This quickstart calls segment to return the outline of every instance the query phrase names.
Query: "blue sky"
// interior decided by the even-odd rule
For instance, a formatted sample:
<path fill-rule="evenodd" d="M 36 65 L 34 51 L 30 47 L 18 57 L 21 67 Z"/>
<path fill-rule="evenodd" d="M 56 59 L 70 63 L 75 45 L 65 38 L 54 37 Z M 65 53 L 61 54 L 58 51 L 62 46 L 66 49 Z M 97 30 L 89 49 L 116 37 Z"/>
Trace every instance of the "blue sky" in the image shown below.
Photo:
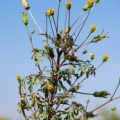
<path fill-rule="evenodd" d="M 23 77 L 31 73 L 37 72 L 37 68 L 34 66 L 34 62 L 31 59 L 31 48 L 27 34 L 27 32 L 22 22 L 21 17 L 21 12 L 25 11 L 22 6 L 20 0 L 12 0 L 12 2 L 9 0 L 1 0 L 0 7 L 0 64 L 0 116 L 6 116 L 14 120 L 20 120 L 21 117 L 16 110 L 18 101 L 19 100 L 19 96 L 17 92 L 17 83 L 15 79 L 14 79 L 16 74 L 21 74 L 22 78 Z M 120 77 L 120 56 L 119 52 L 120 46 L 120 14 L 119 16 L 120 9 L 119 4 L 120 6 L 120 0 L 101 0 L 99 4 L 93 10 L 83 30 L 83 34 L 80 36 L 84 36 L 87 31 L 88 33 L 89 27 L 93 23 L 98 26 L 96 33 L 91 36 L 93 36 L 101 32 L 103 28 L 108 32 L 109 39 L 105 39 L 97 44 L 88 46 L 88 51 L 96 53 L 96 58 L 93 63 L 97 66 L 100 62 L 102 57 L 105 53 L 109 54 L 109 60 L 98 70 L 95 78 L 90 78 L 92 79 L 84 83 L 86 87 L 83 87 L 81 90 L 89 92 L 92 92 L 96 90 L 100 90 L 104 89 L 112 92 L 116 86 L 118 81 L 118 77 Z M 45 18 L 44 14 L 46 10 L 50 7 L 57 8 L 57 1 L 51 0 L 51 2 L 47 0 L 42 1 L 34 0 L 28 0 L 31 6 L 31 10 L 41 27 L 44 32 L 45 28 Z M 72 8 L 73 10 L 71 14 L 71 21 L 75 21 L 75 18 L 81 9 L 81 7 L 85 2 L 87 0 L 71 0 L 73 6 Z M 41 47 L 41 38 L 37 35 L 34 40 L 36 45 Z M 94 107 L 104 101 L 102 100 L 96 99 L 92 104 Z M 38 33 L 37 27 L 34 24 L 30 18 L 30 24 L 29 29 L 35 28 Z M 118 104 L 120 100 L 110 103 L 109 106 L 117 105 L 119 108 L 118 110 L 120 111 L 120 104 Z M 62 26 L 62 16 L 60 23 Z M 120 93 L 120 88 L 117 92 Z M 62 14 L 65 13 L 63 9 Z M 84 95 L 83 98 L 85 101 Z M 64 1 L 66 0 L 61 0 Z"/>

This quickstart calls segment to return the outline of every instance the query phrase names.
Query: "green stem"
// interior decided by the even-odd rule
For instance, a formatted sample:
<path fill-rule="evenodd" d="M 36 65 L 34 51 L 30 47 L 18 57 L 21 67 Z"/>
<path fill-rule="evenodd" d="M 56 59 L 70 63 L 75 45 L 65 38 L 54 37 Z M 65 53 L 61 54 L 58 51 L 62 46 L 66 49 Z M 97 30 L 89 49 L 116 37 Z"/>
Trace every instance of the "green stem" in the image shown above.
<path fill-rule="evenodd" d="M 66 27 L 67 15 L 67 11 L 66 9 L 65 17 L 64 28 L 64 32 L 66 28 Z"/>
<path fill-rule="evenodd" d="M 51 28 L 53 35 L 54 39 L 55 37 L 54 30 L 53 29 L 50 17 L 49 16 L 49 20 Z"/>
<path fill-rule="evenodd" d="M 85 11 L 81 11 L 80 15 L 78 17 L 72 25 L 71 28 L 75 25 L 80 18 L 84 12 Z"/>
<path fill-rule="evenodd" d="M 53 22 L 57 33 L 57 28 L 56 23 L 54 17 L 55 16 L 52 16 Z"/>
<path fill-rule="evenodd" d="M 57 17 L 57 25 L 56 34 L 58 34 L 58 29 L 59 17 L 60 5 L 61 0 L 59 0 L 58 6 Z"/>
<path fill-rule="evenodd" d="M 87 16 L 86 16 L 82 25 L 74 41 L 74 43 L 77 39 L 83 28 L 85 24 L 90 13 L 90 10 L 92 9 L 89 9 Z"/>
<path fill-rule="evenodd" d="M 76 51 L 81 47 L 82 47 L 85 42 L 87 41 L 91 34 L 92 33 L 89 33 L 85 40 L 74 50 Z"/>
<path fill-rule="evenodd" d="M 112 100 L 115 95 L 120 85 L 120 82 L 119 82 L 112 96 L 111 97 Z"/>
<path fill-rule="evenodd" d="M 94 95 L 92 93 L 88 93 L 78 92 L 74 92 L 76 93 L 88 95 Z"/>
<path fill-rule="evenodd" d="M 32 48 L 33 51 L 34 49 L 34 47 L 32 41 L 32 37 L 30 35 L 29 30 L 27 25 L 26 27 L 28 34 L 29 38 Z M 42 71 L 39 64 L 38 67 L 40 74 L 42 74 Z"/>

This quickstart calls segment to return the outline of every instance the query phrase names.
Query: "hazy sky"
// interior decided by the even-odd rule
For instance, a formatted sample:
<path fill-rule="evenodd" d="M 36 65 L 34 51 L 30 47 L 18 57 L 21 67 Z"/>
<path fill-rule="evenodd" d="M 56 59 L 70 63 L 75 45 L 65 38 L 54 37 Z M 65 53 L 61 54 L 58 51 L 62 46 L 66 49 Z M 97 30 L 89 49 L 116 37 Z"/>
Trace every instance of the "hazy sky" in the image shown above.
<path fill-rule="evenodd" d="M 23 77 L 31 73 L 37 72 L 37 68 L 35 67 L 34 63 L 31 59 L 31 48 L 26 30 L 22 22 L 21 17 L 21 12 L 25 11 L 21 4 L 20 0 L 1 0 L 0 5 L 0 116 L 6 116 L 12 120 L 20 120 L 20 116 L 17 111 L 17 104 L 19 99 L 19 95 L 17 91 L 17 83 L 15 79 L 15 74 L 19 74 Z M 89 31 L 89 25 L 94 24 L 98 25 L 96 33 L 91 36 L 94 36 L 101 32 L 104 28 L 108 34 L 109 38 L 102 41 L 97 44 L 92 45 L 88 46 L 88 58 L 90 52 L 94 52 L 96 55 L 95 59 L 94 64 L 97 65 L 101 62 L 102 57 L 105 53 L 109 54 L 109 60 L 98 70 L 95 78 L 92 78 L 84 83 L 84 87 L 80 90 L 87 92 L 92 92 L 96 90 L 101 90 L 106 89 L 112 93 L 118 82 L 118 78 L 120 77 L 120 33 L 120 0 L 101 0 L 99 4 L 94 8 L 83 30 L 82 37 Z M 43 31 L 45 30 L 45 17 L 44 12 L 50 7 L 57 8 L 57 1 L 51 0 L 52 1 L 44 0 L 28 0 L 31 6 L 31 10 L 35 17 L 39 23 Z M 72 6 L 71 21 L 74 21 L 76 16 L 81 12 L 81 7 L 85 2 L 87 0 L 72 0 Z M 41 47 L 41 38 L 37 35 L 34 40 L 35 44 L 36 45 Z M 91 106 L 95 106 L 103 102 L 103 99 L 99 101 L 99 99 L 95 99 L 91 104 Z M 30 29 L 35 28 L 37 33 L 39 31 L 31 19 L 29 20 L 30 24 L 29 27 Z M 118 104 L 120 100 L 115 101 L 108 105 L 110 106 L 117 105 L 119 112 L 120 110 L 120 104 Z M 63 16 L 61 16 L 60 24 L 62 25 L 62 21 Z M 117 95 L 120 95 L 120 88 L 119 90 Z M 64 9 L 62 9 L 62 14 L 64 14 Z M 83 95 L 82 101 L 85 100 Z M 64 6 L 65 4 L 63 1 L 62 5 Z M 61 0 L 64 1 L 66 0 Z"/>

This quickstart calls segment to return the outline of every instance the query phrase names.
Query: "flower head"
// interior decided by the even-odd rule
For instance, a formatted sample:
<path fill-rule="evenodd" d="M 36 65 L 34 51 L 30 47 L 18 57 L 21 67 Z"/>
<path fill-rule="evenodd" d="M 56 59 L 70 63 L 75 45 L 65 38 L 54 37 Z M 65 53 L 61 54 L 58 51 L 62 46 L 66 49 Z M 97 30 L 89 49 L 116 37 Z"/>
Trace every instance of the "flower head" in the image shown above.
<path fill-rule="evenodd" d="M 89 6 L 88 2 L 86 2 L 82 9 L 85 11 L 87 11 L 89 7 Z"/>
<path fill-rule="evenodd" d="M 103 62 L 106 62 L 108 59 L 109 57 L 106 53 L 103 57 Z"/>
<path fill-rule="evenodd" d="M 88 3 L 90 8 L 93 6 L 94 0 L 88 0 L 87 3 Z"/>
<path fill-rule="evenodd" d="M 89 99 L 86 99 L 86 100 L 87 105 L 90 101 Z"/>
<path fill-rule="evenodd" d="M 45 12 L 46 16 L 49 16 L 54 15 L 54 9 L 53 8 L 49 8 L 46 12 L 46 14 Z"/>
<path fill-rule="evenodd" d="M 93 33 L 97 28 L 98 27 L 94 24 L 90 26 L 90 33 Z"/>
<path fill-rule="evenodd" d="M 87 53 L 87 49 L 84 49 L 83 52 L 83 54 L 86 54 Z"/>
<path fill-rule="evenodd" d="M 32 28 L 31 33 L 34 34 L 35 32 L 34 28 L 33 30 Z"/>
<path fill-rule="evenodd" d="M 25 9 L 28 10 L 30 9 L 30 7 L 27 1 L 28 0 L 21 0 L 22 3 Z"/>
<path fill-rule="evenodd" d="M 115 111 L 116 109 L 115 105 L 114 107 L 111 108 L 111 111 Z"/>
<path fill-rule="evenodd" d="M 49 48 L 50 47 L 46 44 L 44 44 L 44 47 L 47 51 Z"/>
<path fill-rule="evenodd" d="M 25 12 L 22 12 L 22 20 L 25 26 L 26 25 L 28 24 L 28 20 L 27 15 Z"/>
<path fill-rule="evenodd" d="M 91 53 L 89 54 L 91 59 L 94 59 L 95 55 L 94 53 Z"/>
<path fill-rule="evenodd" d="M 94 2 L 99 3 L 100 0 L 97 0 Z"/>
<path fill-rule="evenodd" d="M 71 8 L 71 3 L 72 2 L 68 1 L 66 3 L 66 7 L 69 11 Z"/>
<path fill-rule="evenodd" d="M 51 83 L 48 87 L 48 90 L 51 91 L 55 88 L 54 87 Z"/>
<path fill-rule="evenodd" d="M 50 11 L 50 15 L 54 15 L 54 10 L 55 9 L 51 8 L 48 10 Z"/>
<path fill-rule="evenodd" d="M 21 81 L 21 77 L 18 73 L 15 77 L 15 79 L 19 81 L 20 79 Z"/>

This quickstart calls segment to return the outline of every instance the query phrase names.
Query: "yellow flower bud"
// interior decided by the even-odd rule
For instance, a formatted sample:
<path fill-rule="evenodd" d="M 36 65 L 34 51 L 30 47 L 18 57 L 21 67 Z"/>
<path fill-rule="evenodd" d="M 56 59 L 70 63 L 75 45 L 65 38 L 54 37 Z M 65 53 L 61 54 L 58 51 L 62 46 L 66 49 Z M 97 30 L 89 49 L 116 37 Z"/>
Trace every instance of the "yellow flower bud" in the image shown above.
<path fill-rule="evenodd" d="M 51 8 L 47 10 L 45 14 L 47 15 L 45 16 L 49 16 L 54 15 L 54 10 L 55 9 Z"/>
<path fill-rule="evenodd" d="M 28 24 L 28 20 L 27 15 L 25 12 L 22 12 L 22 20 L 25 26 L 26 25 Z"/>
<path fill-rule="evenodd" d="M 89 7 L 89 4 L 86 2 L 82 9 L 85 11 L 87 11 Z"/>
<path fill-rule="evenodd" d="M 31 33 L 34 34 L 35 30 L 33 29 L 32 28 Z"/>
<path fill-rule="evenodd" d="M 71 3 L 72 2 L 68 1 L 66 3 L 66 7 L 69 11 L 71 8 Z"/>
<path fill-rule="evenodd" d="M 20 79 L 21 81 L 21 77 L 18 73 L 15 77 L 15 79 L 19 81 Z"/>
<path fill-rule="evenodd" d="M 55 88 L 54 87 L 52 84 L 48 86 L 48 90 L 51 91 Z"/>
<path fill-rule="evenodd" d="M 106 62 L 108 59 L 109 57 L 106 53 L 103 57 L 103 62 Z"/>
<path fill-rule="evenodd" d="M 21 0 L 21 1 L 23 5 L 26 10 L 30 9 L 30 7 L 27 1 L 28 0 Z"/>
<path fill-rule="evenodd" d="M 65 29 L 64 33 L 66 34 L 70 32 L 71 28 L 69 27 Z"/>
<path fill-rule="evenodd" d="M 90 8 L 93 6 L 94 0 L 88 0 L 87 3 L 88 3 Z"/>
<path fill-rule="evenodd" d="M 97 28 L 98 27 L 94 24 L 90 26 L 90 33 L 93 33 Z"/>
<path fill-rule="evenodd" d="M 50 15 L 54 15 L 54 9 L 52 8 L 49 9 Z"/>
<path fill-rule="evenodd" d="M 44 44 L 44 47 L 47 51 L 49 48 L 50 47 L 46 44 Z"/>
<path fill-rule="evenodd" d="M 45 15 L 49 17 L 50 15 L 50 11 L 48 9 L 45 13 Z"/>
<path fill-rule="evenodd" d="M 94 59 L 95 55 L 94 53 L 91 53 L 89 54 L 91 59 Z"/>

